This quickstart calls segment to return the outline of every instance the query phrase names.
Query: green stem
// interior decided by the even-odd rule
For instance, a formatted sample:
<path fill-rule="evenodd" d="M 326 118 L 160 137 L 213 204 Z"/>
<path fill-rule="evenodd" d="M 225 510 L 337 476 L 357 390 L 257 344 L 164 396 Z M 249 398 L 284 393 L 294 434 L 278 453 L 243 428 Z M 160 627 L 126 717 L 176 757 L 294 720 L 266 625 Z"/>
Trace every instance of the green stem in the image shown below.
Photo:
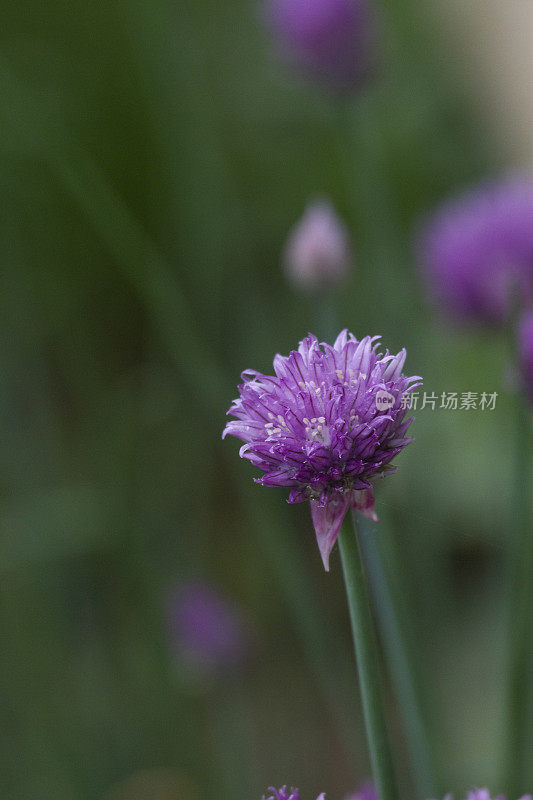
<path fill-rule="evenodd" d="M 373 523 L 360 515 L 359 520 L 359 543 L 365 568 L 374 600 L 376 612 L 389 667 L 396 691 L 407 738 L 407 744 L 414 770 L 414 781 L 418 796 L 423 799 L 438 796 L 438 787 L 435 776 L 434 758 L 430 746 L 430 739 L 423 711 L 423 703 L 416 675 L 415 665 L 405 628 L 400 618 L 399 607 L 393 595 L 393 591 L 383 563 L 382 554 Z"/>
<path fill-rule="evenodd" d="M 375 608 L 389 667 L 399 704 L 414 774 L 414 785 L 421 800 L 439 795 L 439 786 L 436 776 L 435 763 L 427 724 L 423 712 L 423 703 L 416 674 L 415 663 L 406 633 L 399 614 L 399 605 L 394 597 L 389 578 L 385 571 L 379 544 L 373 524 L 359 514 L 359 542 L 371 593 L 375 602 Z M 330 339 L 335 335 L 338 325 L 331 297 L 325 296 L 315 315 L 317 323 L 322 322 L 320 333 Z"/>
<path fill-rule="evenodd" d="M 526 772 L 530 759 L 527 749 L 528 725 L 528 702 L 529 677 L 531 666 L 531 609 L 533 605 L 533 529 L 528 525 L 529 477 L 529 421 L 528 410 L 524 399 L 520 394 L 517 398 L 516 418 L 515 469 L 513 484 L 513 500 L 510 529 L 513 533 L 509 580 L 510 600 L 509 646 L 510 650 L 508 704 L 508 717 L 505 732 L 507 748 L 505 792 L 510 796 L 518 796 L 525 791 Z"/>
<path fill-rule="evenodd" d="M 254 788 L 252 746 L 254 729 L 254 721 L 242 676 L 236 675 L 234 681 L 227 684 L 224 691 L 217 692 L 208 698 L 207 706 L 210 736 L 213 753 L 213 771 L 217 778 L 216 794 L 217 800 L 233 800 L 239 796 L 252 797 Z"/>
<path fill-rule="evenodd" d="M 376 641 L 371 615 L 359 543 L 360 535 L 357 512 L 353 512 L 354 532 L 344 525 L 339 536 L 339 544 L 351 622 L 368 743 L 373 776 L 380 800 L 396 800 L 397 795 L 382 698 L 383 690 L 379 675 L 379 666 Z"/>

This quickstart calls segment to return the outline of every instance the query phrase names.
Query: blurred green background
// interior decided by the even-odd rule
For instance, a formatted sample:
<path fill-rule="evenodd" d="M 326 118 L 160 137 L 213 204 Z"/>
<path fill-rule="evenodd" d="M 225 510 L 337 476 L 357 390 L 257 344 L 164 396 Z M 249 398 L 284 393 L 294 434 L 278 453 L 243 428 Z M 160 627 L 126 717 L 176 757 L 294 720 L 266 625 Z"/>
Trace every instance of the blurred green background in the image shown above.
<path fill-rule="evenodd" d="M 339 321 L 360 336 L 380 332 L 391 351 L 407 345 L 409 374 L 423 374 L 427 391 L 500 391 L 495 412 L 420 411 L 413 429 L 417 442 L 400 457 L 398 475 L 380 486 L 377 508 L 384 521 L 380 533 L 416 649 L 447 791 L 495 781 L 502 742 L 502 578 L 510 448 L 509 401 L 501 388 L 505 345 L 493 335 L 457 332 L 436 323 L 424 302 L 412 248 L 414 225 L 441 197 L 505 165 L 471 115 L 461 65 L 450 59 L 443 33 L 415 0 L 384 1 L 382 74 L 363 94 L 343 106 L 278 64 L 254 0 L 51 2 L 7 2 L 2 9 L 1 53 L 0 412 L 0 796 L 9 800 L 174 800 L 258 798 L 269 784 L 296 784 L 307 799 L 325 790 L 331 800 L 341 799 L 369 774 L 338 556 L 327 576 L 321 566 L 306 505 L 286 507 L 283 491 L 255 486 L 250 465 L 238 459 L 236 442 L 219 436 L 243 367 L 269 371 L 274 352 L 287 353 L 310 328 L 323 337 L 312 303 L 287 286 L 279 258 L 287 234 L 315 193 L 328 195 L 352 230 L 357 262 L 347 287 L 337 296 Z M 175 658 L 165 626 L 165 600 L 170 587 L 190 576 L 207 578 L 242 607 L 254 629 L 255 653 L 239 677 L 191 683 Z M 389 694 L 405 794 L 409 794 L 402 730 Z"/>

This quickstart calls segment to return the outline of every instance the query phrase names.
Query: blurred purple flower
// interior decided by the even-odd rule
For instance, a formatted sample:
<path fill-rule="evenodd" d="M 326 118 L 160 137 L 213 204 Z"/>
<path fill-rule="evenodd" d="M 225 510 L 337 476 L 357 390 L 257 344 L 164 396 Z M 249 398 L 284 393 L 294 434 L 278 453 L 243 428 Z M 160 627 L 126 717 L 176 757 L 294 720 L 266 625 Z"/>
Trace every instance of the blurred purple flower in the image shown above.
<path fill-rule="evenodd" d="M 520 367 L 522 379 L 522 384 L 530 402 L 533 403 L 533 309 L 523 316 L 518 325 L 518 350 L 520 362 Z"/>
<path fill-rule="evenodd" d="M 300 800 L 300 798 L 298 790 L 293 788 L 289 790 L 285 785 L 278 790 L 271 786 L 268 790 L 269 794 L 267 796 L 263 796 L 262 800 Z M 325 796 L 323 792 L 316 800 L 325 800 Z"/>
<path fill-rule="evenodd" d="M 206 582 L 196 580 L 182 583 L 170 593 L 167 608 L 168 624 L 173 647 L 178 657 L 189 666 L 204 673 L 221 672 L 235 668 L 242 663 L 250 646 L 249 632 L 240 609 L 223 596 L 220 592 Z"/>
<path fill-rule="evenodd" d="M 474 789 L 470 791 L 467 795 L 466 800 L 491 800 L 491 796 L 489 791 L 485 788 L 480 789 Z M 501 795 L 494 797 L 494 800 L 506 800 L 506 796 Z M 532 800 L 531 795 L 525 795 L 518 800 Z M 444 800 L 452 800 L 452 796 L 448 794 Z"/>
<path fill-rule="evenodd" d="M 533 298 L 533 177 L 523 175 L 509 178 L 474 189 L 444 205 L 426 221 L 420 233 L 419 247 L 420 261 L 434 299 L 446 312 L 459 319 L 498 324 L 520 303 L 529 303 Z"/>
<path fill-rule="evenodd" d="M 358 790 L 354 794 L 349 796 L 346 800 L 379 800 L 374 784 L 369 781 L 360 786 Z"/>
<path fill-rule="evenodd" d="M 360 87 L 375 70 L 377 45 L 377 27 L 376 10 L 372 0 L 267 0 L 267 21 L 285 58 L 308 77 L 331 89 L 344 93 L 353 91 Z"/>
<path fill-rule="evenodd" d="M 284 262 L 288 276 L 297 289 L 316 290 L 327 289 L 341 282 L 349 270 L 352 260 L 352 255 L 348 231 L 336 214 L 331 204 L 324 200 L 318 200 L 308 205 L 302 217 L 293 229 L 288 239 L 284 253 Z"/>
<path fill-rule="evenodd" d="M 491 800 L 490 792 L 484 788 L 482 789 L 475 789 L 470 791 L 467 795 L 467 800 Z M 495 798 L 495 800 L 506 800 L 505 797 L 500 795 Z"/>
<path fill-rule="evenodd" d="M 285 786 L 277 790 L 273 787 L 268 788 L 268 794 L 263 796 L 262 800 L 300 800 L 299 791 L 293 788 L 289 789 Z M 374 786 L 370 781 L 360 787 L 356 793 L 350 796 L 347 800 L 379 800 Z M 466 800 L 492 800 L 490 793 L 487 789 L 474 789 L 467 794 Z M 528 794 L 521 797 L 519 800 L 533 800 L 532 796 Z M 498 795 L 493 800 L 506 800 L 505 795 Z M 316 800 L 325 800 L 325 794 L 322 792 Z M 444 800 L 452 800 L 452 795 L 447 795 Z"/>
<path fill-rule="evenodd" d="M 309 501 L 319 548 L 325 569 L 329 570 L 329 556 L 348 508 L 355 508 L 370 518 L 375 520 L 373 486 L 371 481 L 396 470 L 389 462 L 412 440 L 405 435 L 412 419 L 405 420 L 403 397 L 421 383 L 417 377 L 407 378 L 401 373 L 407 353 L 403 349 L 396 356 L 377 352 L 379 337 L 366 337 L 360 341 L 344 329 L 333 344 L 321 343 L 311 334 L 287 358 L 277 354 L 274 359 L 275 376 L 264 375 L 254 370 L 243 371 L 240 395 L 227 412 L 238 418 L 226 424 L 223 437 L 230 434 L 244 441 L 239 453 L 266 474 L 254 480 L 264 485 L 290 487 L 289 503 Z"/>

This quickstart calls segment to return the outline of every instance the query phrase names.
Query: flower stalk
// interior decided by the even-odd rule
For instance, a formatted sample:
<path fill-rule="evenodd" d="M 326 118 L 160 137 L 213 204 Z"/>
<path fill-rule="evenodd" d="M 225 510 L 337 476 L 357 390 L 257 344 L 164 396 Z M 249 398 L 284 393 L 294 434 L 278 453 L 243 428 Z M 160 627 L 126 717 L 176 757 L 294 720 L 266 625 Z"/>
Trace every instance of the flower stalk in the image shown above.
<path fill-rule="evenodd" d="M 528 751 L 528 710 L 529 680 L 531 664 L 531 608 L 533 604 L 533 530 L 529 522 L 529 464 L 530 422 L 527 405 L 522 394 L 518 392 L 516 402 L 515 472 L 513 482 L 511 525 L 513 540 L 509 574 L 510 599 L 509 656 L 509 672 L 507 736 L 506 785 L 511 795 L 518 795 L 524 790 L 530 758 Z"/>
<path fill-rule="evenodd" d="M 359 542 L 358 514 L 354 510 L 353 515 L 354 528 L 353 532 L 346 524 L 339 535 L 339 544 L 354 643 L 368 744 L 373 776 L 380 800 L 397 800 L 397 793 L 383 705 L 383 688 L 381 684 L 376 640 L 371 614 Z"/>
<path fill-rule="evenodd" d="M 392 680 L 395 687 L 405 731 L 414 774 L 414 783 L 418 797 L 423 798 L 438 796 L 435 765 L 430 745 L 431 741 L 423 711 L 423 704 L 409 641 L 400 618 L 399 607 L 384 566 L 382 554 L 374 527 L 371 521 L 361 516 L 358 520 L 360 547 L 365 570 L 375 604 L 376 614 Z"/>

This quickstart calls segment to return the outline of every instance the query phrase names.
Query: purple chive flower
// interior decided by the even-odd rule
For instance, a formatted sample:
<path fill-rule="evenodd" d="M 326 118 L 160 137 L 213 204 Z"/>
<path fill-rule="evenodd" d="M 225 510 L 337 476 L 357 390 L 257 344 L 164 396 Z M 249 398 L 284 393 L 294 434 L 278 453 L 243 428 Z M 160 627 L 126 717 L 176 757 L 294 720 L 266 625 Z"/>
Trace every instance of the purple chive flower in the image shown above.
<path fill-rule="evenodd" d="M 271 787 L 267 790 L 269 794 L 267 796 L 263 796 L 262 800 L 300 800 L 300 798 L 298 790 L 293 788 L 289 790 L 285 785 L 278 790 L 273 787 Z M 325 794 L 322 792 L 316 800 L 325 800 Z"/>
<path fill-rule="evenodd" d="M 373 783 L 369 781 L 359 787 L 359 788 L 354 794 L 349 796 L 346 800 L 379 800 L 375 787 Z"/>
<path fill-rule="evenodd" d="M 209 674 L 231 670 L 243 662 L 250 644 L 247 626 L 239 609 L 212 586 L 199 580 L 184 582 L 172 591 L 169 597 L 167 608 L 168 625 L 173 648 L 179 659 L 193 669 Z"/>
<path fill-rule="evenodd" d="M 523 387 L 530 402 L 533 403 L 533 309 L 523 316 L 518 325 L 518 349 L 520 361 L 520 365 Z"/>
<path fill-rule="evenodd" d="M 310 79 L 315 80 L 328 88 L 345 93 L 355 90 L 363 84 L 375 69 L 377 46 L 377 30 L 376 10 L 372 0 L 265 0 L 267 4 L 267 20 L 285 58 Z"/>
<path fill-rule="evenodd" d="M 459 319 L 479 321 L 491 324 L 500 324 L 516 305 L 533 300 L 533 176 L 515 176 L 474 189 L 446 204 L 427 220 L 421 231 L 419 245 L 420 260 L 433 298 L 446 312 Z"/>
<path fill-rule="evenodd" d="M 470 791 L 467 795 L 466 800 L 491 800 L 491 796 L 489 791 L 485 788 L 480 789 L 474 789 Z M 506 796 L 501 795 L 494 797 L 494 800 L 506 800 Z M 525 795 L 519 799 L 522 800 L 532 800 L 532 797 L 529 795 Z M 444 800 L 452 800 L 452 796 L 448 794 Z"/>
<path fill-rule="evenodd" d="M 418 377 L 407 378 L 401 373 L 407 355 L 404 349 L 396 355 L 378 353 L 377 336 L 358 340 L 345 329 L 338 336 L 333 346 L 321 343 L 311 333 L 287 358 L 277 354 L 274 359 L 274 377 L 250 369 L 242 373 L 243 384 L 239 386 L 240 396 L 227 412 L 237 417 L 226 425 L 223 435 L 231 434 L 244 441 L 239 453 L 266 474 L 255 481 L 267 486 L 290 487 L 289 503 L 309 501 L 318 544 L 325 568 L 329 571 L 329 557 L 347 510 L 352 506 L 375 521 L 373 481 L 395 470 L 389 462 L 412 440 L 405 435 L 412 419 L 407 419 L 402 397 L 421 383 Z"/>
<path fill-rule="evenodd" d="M 324 200 L 318 200 L 308 205 L 303 216 L 293 229 L 287 241 L 283 259 L 288 276 L 296 288 L 305 290 L 316 291 L 329 288 L 341 282 L 349 270 L 352 260 L 351 246 L 348 231 L 336 214 L 331 204 Z"/>

